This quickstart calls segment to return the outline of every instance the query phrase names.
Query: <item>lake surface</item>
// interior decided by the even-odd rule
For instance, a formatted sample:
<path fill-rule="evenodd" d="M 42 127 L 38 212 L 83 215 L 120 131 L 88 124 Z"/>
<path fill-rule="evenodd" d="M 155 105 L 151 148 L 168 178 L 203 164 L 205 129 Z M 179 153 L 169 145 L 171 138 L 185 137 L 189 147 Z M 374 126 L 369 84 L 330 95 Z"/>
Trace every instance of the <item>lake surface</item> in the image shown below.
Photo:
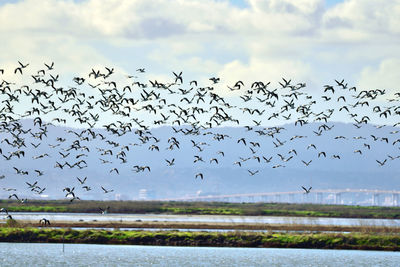
<path fill-rule="evenodd" d="M 203 247 L 171 247 L 149 246 L 114 245 L 66 244 L 63 250 L 63 244 L 16 243 L 0 243 L 0 266 L 220 266 L 291 266 L 368 266 L 399 266 L 400 258 L 400 252 L 336 250 L 296 249 L 250 248 L 225 248 Z"/>
<path fill-rule="evenodd" d="M 212 215 L 176 215 L 154 214 L 118 214 L 114 213 L 106 214 L 82 213 L 47 213 L 39 212 L 35 213 L 21 212 L 11 212 L 14 219 L 38 221 L 44 217 L 52 221 L 73 221 L 77 222 L 81 220 L 88 222 L 93 221 L 105 222 L 122 221 L 126 222 L 145 221 L 155 221 L 162 222 L 166 221 L 171 222 L 201 222 L 205 223 L 210 222 L 245 223 L 289 224 L 327 225 L 348 226 L 400 226 L 400 219 L 370 219 L 348 218 L 327 218 L 305 217 L 291 217 L 269 216 L 234 216 Z"/>

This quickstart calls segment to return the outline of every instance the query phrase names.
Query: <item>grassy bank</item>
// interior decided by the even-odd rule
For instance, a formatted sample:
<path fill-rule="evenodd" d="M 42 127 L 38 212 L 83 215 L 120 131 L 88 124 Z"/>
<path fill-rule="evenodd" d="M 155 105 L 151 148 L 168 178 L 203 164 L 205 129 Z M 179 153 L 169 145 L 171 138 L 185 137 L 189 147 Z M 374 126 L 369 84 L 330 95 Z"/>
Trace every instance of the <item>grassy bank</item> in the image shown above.
<path fill-rule="evenodd" d="M 201 230 L 218 229 L 242 231 L 274 231 L 321 232 L 353 232 L 373 234 L 379 233 L 392 234 L 400 234 L 400 227 L 392 226 L 355 225 L 351 226 L 329 225 L 297 224 L 293 224 L 289 223 L 285 224 L 246 223 L 222 222 L 175 222 L 165 221 L 161 222 L 155 221 L 126 222 L 114 221 L 88 221 L 86 222 L 82 221 L 78 222 L 72 221 L 55 221 L 51 222 L 51 227 L 64 228 L 89 228 L 94 229 L 98 228 L 117 229 L 123 228 L 138 229 L 196 229 Z M 25 228 L 40 227 L 41 225 L 37 221 L 9 220 L 2 227 L 12 227 Z"/>
<path fill-rule="evenodd" d="M 326 217 L 363 218 L 377 218 L 400 219 L 400 207 L 374 207 L 356 206 L 334 205 L 304 204 L 272 203 L 235 203 L 213 202 L 172 202 L 150 201 L 76 201 L 72 202 L 60 200 L 45 201 L 31 200 L 27 203 L 22 204 L 19 202 L 7 200 L 0 200 L 0 207 L 6 208 L 10 212 L 20 211 L 29 212 L 68 212 L 99 213 L 99 207 L 104 208 L 110 205 L 110 212 L 115 213 L 132 213 L 143 214 L 150 213 L 181 214 L 223 215 L 284 216 Z"/>
<path fill-rule="evenodd" d="M 275 233 L 231 232 L 227 233 L 207 232 L 189 232 L 167 231 L 156 232 L 142 231 L 129 231 L 83 230 L 57 229 L 17 228 L 0 228 L 0 242 L 38 242 L 63 243 L 117 244 L 142 245 L 192 246 L 247 247 L 301 248 L 338 249 L 389 250 L 396 251 L 400 250 L 400 235 L 371 234 L 305 234 L 283 233 Z"/>

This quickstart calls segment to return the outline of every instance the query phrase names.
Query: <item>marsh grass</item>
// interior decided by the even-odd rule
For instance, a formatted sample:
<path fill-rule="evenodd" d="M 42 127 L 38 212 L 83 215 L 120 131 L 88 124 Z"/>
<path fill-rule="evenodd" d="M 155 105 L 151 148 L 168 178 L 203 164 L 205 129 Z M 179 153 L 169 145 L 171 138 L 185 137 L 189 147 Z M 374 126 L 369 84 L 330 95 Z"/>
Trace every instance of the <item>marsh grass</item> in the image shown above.
<path fill-rule="evenodd" d="M 209 229 L 220 230 L 233 230 L 238 233 L 242 233 L 246 231 L 258 232 L 275 231 L 290 233 L 352 233 L 375 234 L 383 234 L 396 235 L 400 234 L 400 227 L 395 225 L 373 225 L 363 224 L 361 220 L 359 225 L 346 226 L 336 225 L 320 225 L 309 220 L 301 223 L 292 220 L 288 216 L 287 222 L 278 224 L 258 223 L 234 222 L 198 222 L 150 221 L 140 222 L 92 221 L 81 222 L 71 221 L 52 221 L 51 226 L 44 227 L 36 221 L 20 220 L 8 220 L 5 224 L 0 224 L 0 228 L 39 228 L 43 229 L 56 227 L 57 228 L 88 228 L 97 229 L 104 228 L 118 230 L 121 228 L 135 228 L 144 229 L 148 228 L 157 229 L 196 229 L 206 231 Z"/>
<path fill-rule="evenodd" d="M 400 218 L 400 207 L 376 207 L 333 205 L 305 204 L 273 203 L 239 203 L 217 202 L 185 202 L 139 201 L 76 201 L 72 202 L 61 200 L 51 200 L 47 201 L 39 200 L 31 200 L 25 204 L 10 200 L 0 200 L 0 206 L 6 208 L 10 211 L 14 212 L 18 211 L 31 212 L 52 212 L 99 213 L 99 207 L 111 206 L 110 212 L 116 213 L 144 214 L 149 213 L 158 214 L 162 213 L 167 214 L 220 215 L 265 216 L 286 216 L 309 217 L 332 217 L 355 218 L 382 218 L 395 219 Z"/>
<path fill-rule="evenodd" d="M 355 233 L 347 234 L 337 234 L 315 233 L 300 234 L 296 233 L 283 233 L 231 232 L 227 233 L 207 232 L 191 232 L 169 231 L 150 232 L 148 231 L 126 231 L 114 230 L 115 231 L 99 230 L 44 229 L 32 228 L 13 228 L 0 228 L 0 242 L 26 242 L 79 243 L 114 244 L 149 245 L 190 246 L 214 246 L 237 247 L 269 247 L 302 248 L 343 249 L 359 249 L 392 250 L 396 251 L 400 250 L 400 236 L 396 235 Z"/>
<path fill-rule="evenodd" d="M 7 220 L 5 224 L 6 227 L 20 227 L 19 223 L 14 219 L 7 219 Z"/>

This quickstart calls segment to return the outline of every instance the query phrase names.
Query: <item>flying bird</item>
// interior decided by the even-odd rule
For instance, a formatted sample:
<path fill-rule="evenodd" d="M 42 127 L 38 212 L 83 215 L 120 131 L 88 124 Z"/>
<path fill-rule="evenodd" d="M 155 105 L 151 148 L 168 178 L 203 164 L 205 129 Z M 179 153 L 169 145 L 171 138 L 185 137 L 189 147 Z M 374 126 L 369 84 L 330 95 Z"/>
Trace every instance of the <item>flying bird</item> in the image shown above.
<path fill-rule="evenodd" d="M 104 192 L 105 194 L 113 192 L 115 190 L 109 190 L 105 189 L 102 185 L 101 188 Z"/>
<path fill-rule="evenodd" d="M 199 177 L 203 180 L 204 177 L 202 173 L 197 173 L 195 176 L 195 178 L 198 178 Z"/>
<path fill-rule="evenodd" d="M 305 192 L 305 194 L 309 194 L 312 188 L 311 185 L 308 189 L 303 186 L 302 187 L 302 188 Z"/>

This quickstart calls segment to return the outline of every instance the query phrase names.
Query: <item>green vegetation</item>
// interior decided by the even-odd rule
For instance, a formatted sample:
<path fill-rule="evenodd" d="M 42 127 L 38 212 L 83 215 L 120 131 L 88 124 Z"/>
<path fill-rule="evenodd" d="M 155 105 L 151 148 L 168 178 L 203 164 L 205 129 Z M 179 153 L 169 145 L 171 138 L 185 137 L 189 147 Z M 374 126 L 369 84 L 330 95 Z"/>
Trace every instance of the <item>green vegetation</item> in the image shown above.
<path fill-rule="evenodd" d="M 243 215 L 243 211 L 241 209 L 237 208 L 222 208 L 218 207 L 212 208 L 204 207 L 206 208 L 186 207 L 166 207 L 161 209 L 163 213 L 180 214 L 192 214 L 213 215 Z"/>
<path fill-rule="evenodd" d="M 110 212 L 117 213 L 146 214 L 144 213 L 187 214 L 221 215 L 286 216 L 328 217 L 363 218 L 381 218 L 396 219 L 400 218 L 400 207 L 375 207 L 355 206 L 333 205 L 305 204 L 271 203 L 236 203 L 214 202 L 172 202 L 150 201 L 77 201 L 71 202 L 63 200 L 56 200 L 46 201 L 32 200 L 25 204 L 16 201 L 6 200 L 0 200 L 0 207 L 4 207 L 10 211 L 39 212 L 66 212 L 99 213 L 99 207 L 103 208 L 110 206 Z"/>
<path fill-rule="evenodd" d="M 0 242 L 39 242 L 62 243 L 84 243 L 107 244 L 155 245 L 182 246 L 215 246 L 238 247 L 267 247 L 290 248 L 350 249 L 392 250 L 396 251 L 400 250 L 400 236 L 387 234 L 365 234 L 360 233 L 342 234 L 326 234 L 322 233 L 314 234 L 246 232 L 231 232 L 227 233 L 209 232 L 190 232 L 168 231 L 153 232 L 145 231 L 127 231 L 87 230 L 53 229 L 21 228 L 0 228 Z"/>
<path fill-rule="evenodd" d="M 27 205 L 21 205 L 17 206 L 6 206 L 9 212 L 68 212 L 68 207 L 66 206 L 45 206 Z"/>
<path fill-rule="evenodd" d="M 400 234 L 400 227 L 387 225 L 382 226 L 366 225 L 361 224 L 348 226 L 334 225 L 299 224 L 295 223 L 291 223 L 289 216 L 287 222 L 283 224 L 255 223 L 214 222 L 204 222 L 188 221 L 184 222 L 162 221 L 113 221 L 54 221 L 51 223 L 51 227 L 63 228 L 106 229 L 118 229 L 122 228 L 129 229 L 143 229 L 147 228 L 160 229 L 198 229 L 199 231 L 211 229 L 227 229 L 239 231 L 255 231 L 260 230 L 269 231 L 292 232 L 332 232 L 347 232 L 345 233 L 354 232 L 372 234 L 384 233 L 387 234 Z M 8 220 L 6 224 L 0 225 L 0 227 L 8 227 L 29 228 L 43 226 L 36 221 L 24 220 Z"/>

